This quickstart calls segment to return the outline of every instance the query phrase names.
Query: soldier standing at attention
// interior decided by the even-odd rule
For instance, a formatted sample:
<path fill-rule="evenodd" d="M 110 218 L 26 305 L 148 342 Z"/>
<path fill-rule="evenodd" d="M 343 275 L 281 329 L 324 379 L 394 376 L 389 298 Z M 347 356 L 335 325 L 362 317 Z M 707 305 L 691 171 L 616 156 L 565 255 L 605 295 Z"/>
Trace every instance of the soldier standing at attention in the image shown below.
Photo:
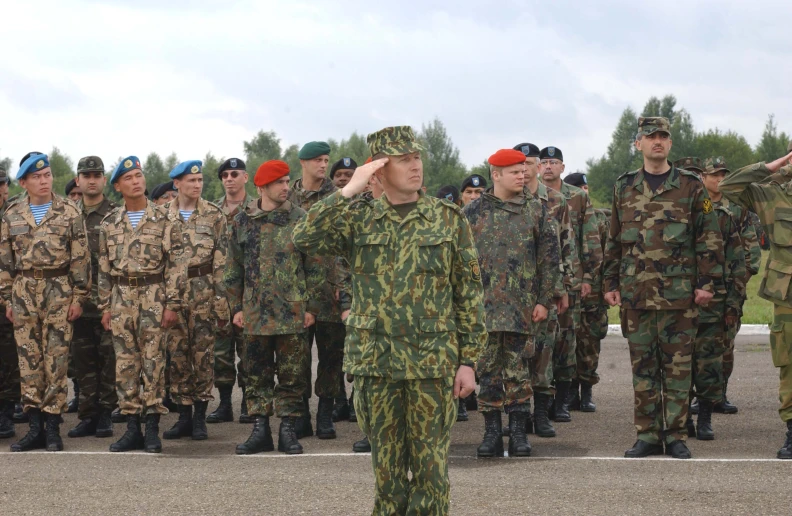
<path fill-rule="evenodd" d="M 337 188 L 343 188 L 348 183 L 357 167 L 357 163 L 352 158 L 344 157 L 333 164 L 330 170 L 330 179 Z"/>
<path fill-rule="evenodd" d="M 156 186 L 152 190 L 150 196 L 151 201 L 156 205 L 163 206 L 177 197 L 177 192 L 172 181 L 170 181 Z"/>
<path fill-rule="evenodd" d="M 19 441 L 11 445 L 11 451 L 25 451 L 45 447 L 49 451 L 59 451 L 63 449 L 59 428 L 66 405 L 69 347 L 73 332 L 73 322 L 82 315 L 82 307 L 90 292 L 90 258 L 83 219 L 75 205 L 52 192 L 52 174 L 47 155 L 35 154 L 27 158 L 17 173 L 17 179 L 28 194 L 9 206 L 3 217 L 0 233 L 0 294 L 6 307 L 6 316 L 14 325 L 21 381 L 22 402 L 29 417 L 30 432 Z"/>
<path fill-rule="evenodd" d="M 493 188 L 484 192 L 481 197 L 466 206 L 464 212 L 468 219 L 476 243 L 481 280 L 483 285 L 488 341 L 476 368 L 481 386 L 478 398 L 479 408 L 485 418 L 485 434 L 476 454 L 481 457 L 503 456 L 501 411 L 508 413 L 510 431 L 509 456 L 528 457 L 532 450 L 525 433 L 529 415 L 532 392 L 529 364 L 534 352 L 534 337 L 537 325 L 545 321 L 560 277 L 559 241 L 556 226 L 549 220 L 544 206 L 524 194 L 524 173 L 526 157 L 520 150 L 501 149 L 489 158 Z"/>
<path fill-rule="evenodd" d="M 487 187 L 487 182 L 485 178 L 478 174 L 472 174 L 464 179 L 460 188 L 461 201 L 463 206 L 464 206 L 477 199 L 480 197 Z"/>
<path fill-rule="evenodd" d="M 345 322 L 349 331 L 344 354 L 345 371 L 354 375 L 356 410 L 359 426 L 370 439 L 376 491 L 373 514 L 448 514 L 449 506 L 448 455 L 451 429 L 456 419 L 458 397 L 470 394 L 475 387 L 474 366 L 487 340 L 478 257 L 470 227 L 458 206 L 422 194 L 423 168 L 419 145 L 410 126 L 388 127 L 367 137 L 373 162 L 359 167 L 345 188 L 318 202 L 298 224 L 293 233 L 294 244 L 305 252 L 344 257 L 352 267 L 352 310 Z M 352 198 L 363 192 L 375 172 L 379 176 L 385 194 L 373 201 Z"/>
<path fill-rule="evenodd" d="M 605 271 L 606 301 L 612 306 L 621 306 L 621 326 L 631 354 L 635 400 L 635 423 L 638 439 L 624 457 L 635 458 L 663 454 L 665 443 L 665 453 L 675 458 L 683 459 L 692 457 L 685 443 L 686 435 L 685 423 L 691 380 L 691 358 L 698 320 L 698 307 L 707 305 L 713 297 L 715 279 L 722 276 L 723 247 L 713 206 L 697 174 L 676 168 L 667 159 L 672 145 L 669 120 L 661 117 L 639 117 L 639 130 L 635 144 L 644 157 L 643 168 L 620 175 L 614 187 L 613 205 Z"/>
<path fill-rule="evenodd" d="M 80 159 L 77 166 L 77 184 L 84 194 L 77 203 L 86 226 L 87 240 L 91 256 L 92 287 L 90 296 L 83 308 L 83 315 L 74 322 L 74 334 L 71 346 L 71 358 L 75 367 L 75 386 L 80 385 L 78 412 L 79 424 L 67 433 L 69 437 L 74 438 L 94 435 L 98 437 L 111 437 L 113 433 L 111 414 L 117 405 L 117 398 L 115 382 L 115 357 L 112 341 L 112 333 L 102 328 L 101 313 L 98 309 L 99 225 L 104 218 L 117 206 L 103 195 L 106 182 L 104 164 L 98 156 L 88 156 Z"/>
<path fill-rule="evenodd" d="M 189 436 L 194 440 L 207 440 L 206 411 L 209 401 L 213 399 L 214 351 L 215 329 L 226 325 L 230 318 L 225 285 L 223 280 L 228 244 L 228 231 L 226 219 L 218 207 L 201 198 L 203 188 L 202 161 L 193 160 L 180 163 L 171 171 L 170 176 L 178 192 L 178 197 L 165 206 L 170 221 L 182 229 L 182 257 L 188 271 L 183 310 L 179 312 L 178 322 L 169 329 L 171 395 L 178 406 L 179 417 L 177 423 L 162 434 L 166 440 Z"/>
<path fill-rule="evenodd" d="M 0 439 L 14 437 L 15 431 L 13 418 L 15 402 L 19 399 L 20 389 L 19 364 L 14 334 L 13 324 L 7 319 L 4 310 L 0 310 Z M 8 207 L 8 189 L 10 181 L 6 170 L 0 165 L 0 226 L 2 222 L 2 217 Z"/>
<path fill-rule="evenodd" d="M 120 161 L 112 174 L 110 182 L 123 197 L 124 204 L 106 217 L 100 226 L 98 287 L 103 327 L 112 331 L 116 362 L 116 384 L 121 412 L 127 416 L 127 432 L 109 448 L 113 453 L 142 449 L 151 453 L 161 453 L 159 433 L 160 415 L 169 412 L 163 404 L 165 359 L 168 329 L 178 321 L 177 313 L 182 307 L 183 289 L 188 277 L 183 263 L 181 225 L 168 219 L 166 210 L 148 201 L 145 196 L 145 180 L 138 157 L 130 156 Z M 141 416 L 145 416 L 145 440 L 141 430 Z"/>
<path fill-rule="evenodd" d="M 66 197 L 75 203 L 78 203 L 83 197 L 83 191 L 75 179 L 71 179 L 66 185 L 64 191 Z"/>

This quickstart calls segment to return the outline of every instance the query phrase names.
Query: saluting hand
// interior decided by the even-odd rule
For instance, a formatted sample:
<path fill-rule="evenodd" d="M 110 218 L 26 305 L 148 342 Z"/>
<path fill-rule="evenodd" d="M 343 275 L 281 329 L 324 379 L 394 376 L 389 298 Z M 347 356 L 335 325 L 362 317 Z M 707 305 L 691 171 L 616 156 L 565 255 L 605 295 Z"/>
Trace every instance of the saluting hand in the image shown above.
<path fill-rule="evenodd" d="M 389 160 L 388 158 L 381 158 L 358 167 L 354 172 L 352 177 L 347 185 L 341 190 L 341 194 L 346 198 L 350 198 L 364 191 L 374 173 L 384 167 Z"/>
<path fill-rule="evenodd" d="M 792 151 L 786 155 L 766 165 L 767 169 L 774 173 L 778 171 L 782 167 L 786 165 L 792 157 Z"/>

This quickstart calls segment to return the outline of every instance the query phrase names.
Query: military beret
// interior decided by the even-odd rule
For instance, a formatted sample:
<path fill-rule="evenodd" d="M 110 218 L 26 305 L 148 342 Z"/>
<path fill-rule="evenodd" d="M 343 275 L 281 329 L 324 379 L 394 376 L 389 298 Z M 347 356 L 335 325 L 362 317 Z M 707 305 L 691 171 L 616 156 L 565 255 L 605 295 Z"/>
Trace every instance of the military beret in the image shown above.
<path fill-rule="evenodd" d="M 275 181 L 289 174 L 289 168 L 287 163 L 279 160 L 270 160 L 260 165 L 254 177 L 254 184 L 258 187 L 262 187 Z"/>
<path fill-rule="evenodd" d="M 382 129 L 367 136 L 367 142 L 371 155 L 384 154 L 388 156 L 395 156 L 419 152 L 424 150 L 423 146 L 419 143 L 411 127 L 409 126 L 394 126 Z"/>
<path fill-rule="evenodd" d="M 440 199 L 445 199 L 452 202 L 456 203 L 460 198 L 460 192 L 455 186 L 451 185 L 445 185 L 438 190 L 435 196 Z"/>
<path fill-rule="evenodd" d="M 730 172 L 723 157 L 712 157 L 705 160 L 704 165 L 704 170 L 700 173 L 707 175 L 720 172 L 724 172 L 728 175 Z"/>
<path fill-rule="evenodd" d="M 10 184 L 10 179 L 8 175 L 6 170 L 1 165 L 0 168 L 0 183 Z"/>
<path fill-rule="evenodd" d="M 240 159 L 236 158 L 230 158 L 221 164 L 217 171 L 218 178 L 221 178 L 221 172 L 228 170 L 239 170 L 246 171 L 246 166 L 244 161 Z"/>
<path fill-rule="evenodd" d="M 190 160 L 177 164 L 169 174 L 169 179 L 176 179 L 186 174 L 197 174 L 202 173 L 202 162 L 199 160 Z"/>
<path fill-rule="evenodd" d="M 466 188 L 470 187 L 483 188 L 487 188 L 487 182 L 485 178 L 480 175 L 476 174 L 472 174 L 463 180 L 461 185 L 460 192 L 464 192 Z"/>
<path fill-rule="evenodd" d="M 110 180 L 111 184 L 115 183 L 121 176 L 128 172 L 132 170 L 138 169 L 142 170 L 141 167 L 140 160 L 135 156 L 129 156 L 126 158 L 121 160 L 115 168 L 111 175 Z"/>
<path fill-rule="evenodd" d="M 365 162 L 364 164 L 368 164 L 372 162 L 373 158 L 372 157 L 368 157 Z"/>
<path fill-rule="evenodd" d="M 72 179 L 66 184 L 65 189 L 65 195 L 68 196 L 73 189 L 77 186 L 76 183 L 76 179 Z"/>
<path fill-rule="evenodd" d="M 355 170 L 358 166 L 356 162 L 351 158 L 346 157 L 339 160 L 332 165 L 330 173 L 330 178 L 333 179 L 334 175 L 337 170 L 346 169 Z"/>
<path fill-rule="evenodd" d="M 105 171 L 103 162 L 100 157 L 95 156 L 88 156 L 80 159 L 77 166 L 77 174 L 85 172 L 101 172 L 103 175 Z"/>
<path fill-rule="evenodd" d="M 701 159 L 696 157 L 684 157 L 673 162 L 673 165 L 678 168 L 701 173 L 705 169 Z"/>
<path fill-rule="evenodd" d="M 578 187 L 582 186 L 587 185 L 587 179 L 586 174 L 578 172 L 568 174 L 564 179 L 564 182 L 570 185 Z"/>
<path fill-rule="evenodd" d="M 639 117 L 638 124 L 640 134 L 645 135 L 650 135 L 658 131 L 666 133 L 670 135 L 670 123 L 667 117 Z"/>
<path fill-rule="evenodd" d="M 50 164 L 46 155 L 38 153 L 31 153 L 29 157 L 21 164 L 16 176 L 17 180 L 23 179 L 28 174 L 37 172 L 50 166 Z"/>
<path fill-rule="evenodd" d="M 561 150 L 556 147 L 549 146 L 541 149 L 539 156 L 540 156 L 540 160 L 551 159 L 555 159 L 563 162 L 563 154 Z"/>
<path fill-rule="evenodd" d="M 513 147 L 514 151 L 515 150 L 521 151 L 526 157 L 539 157 L 540 153 L 539 147 L 531 143 L 522 143 Z"/>
<path fill-rule="evenodd" d="M 301 160 L 308 160 L 316 158 L 323 155 L 330 155 L 330 146 L 325 142 L 317 141 L 313 141 L 305 144 L 300 150 L 297 157 Z"/>
<path fill-rule="evenodd" d="M 44 154 L 38 151 L 32 151 L 23 156 L 19 163 L 20 168 L 24 162 L 30 157 L 33 155 L 42 155 Z"/>
<path fill-rule="evenodd" d="M 526 156 L 521 151 L 512 149 L 500 149 L 488 158 L 488 163 L 493 166 L 498 167 L 506 167 L 524 163 Z"/>
<path fill-rule="evenodd" d="M 163 183 L 154 187 L 151 193 L 150 199 L 153 201 L 158 199 L 170 191 L 176 191 L 176 188 L 174 186 L 173 181 L 168 181 L 170 182 Z"/>

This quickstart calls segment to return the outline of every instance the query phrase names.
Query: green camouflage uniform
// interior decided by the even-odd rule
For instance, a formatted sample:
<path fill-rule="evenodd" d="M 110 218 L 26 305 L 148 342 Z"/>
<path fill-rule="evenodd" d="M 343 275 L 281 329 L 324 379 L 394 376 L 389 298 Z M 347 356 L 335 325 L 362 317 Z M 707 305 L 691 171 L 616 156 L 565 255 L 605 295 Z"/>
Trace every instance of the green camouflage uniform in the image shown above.
<path fill-rule="evenodd" d="M 270 416 L 274 413 L 280 418 L 304 416 L 303 394 L 306 388 L 304 372 L 306 367 L 308 342 L 304 321 L 306 311 L 315 313 L 319 288 L 324 278 L 317 261 L 307 257 L 296 248 L 291 239 L 292 231 L 305 212 L 287 200 L 280 208 L 270 212 L 262 211 L 257 200 L 248 204 L 235 218 L 230 237 L 228 266 L 224 275 L 232 315 L 242 311 L 244 324 L 246 378 L 245 393 L 250 416 Z M 279 382 L 275 386 L 275 374 Z"/>
<path fill-rule="evenodd" d="M 373 514 L 447 514 L 449 502 L 448 461 L 450 429 L 455 420 L 458 403 L 453 396 L 453 381 L 460 364 L 474 365 L 485 345 L 487 336 L 477 253 L 469 225 L 458 206 L 425 196 L 421 191 L 414 209 L 402 218 L 384 196 L 372 201 L 350 201 L 337 192 L 316 204 L 296 227 L 293 236 L 295 245 L 304 251 L 325 256 L 343 256 L 352 268 L 352 309 L 345 322 L 348 332 L 345 344 L 344 371 L 355 375 L 355 406 L 359 424 L 371 443 L 376 492 Z M 410 127 L 389 128 L 369 136 L 370 154 L 403 155 L 421 150 Z"/>
<path fill-rule="evenodd" d="M 0 409 L 1 411 L 3 402 L 18 402 L 20 395 L 20 384 L 19 365 L 13 325 L 5 316 L 5 307 L 0 307 Z M 0 206 L 0 225 L 2 225 L 2 218 L 12 200 L 9 199 Z M 4 170 L 2 175 L 6 175 Z"/>
<path fill-rule="evenodd" d="M 29 197 L 22 197 L 10 205 L 4 214 L 0 236 L 0 294 L 6 306 L 12 305 L 24 409 L 37 408 L 46 413 L 61 414 L 65 409 L 68 388 L 67 375 L 69 348 L 73 333 L 73 324 L 67 320 L 69 306 L 73 304 L 82 306 L 88 298 L 91 284 L 90 259 L 84 224 L 78 207 L 70 201 L 53 194 L 51 207 L 38 226 L 29 207 Z"/>

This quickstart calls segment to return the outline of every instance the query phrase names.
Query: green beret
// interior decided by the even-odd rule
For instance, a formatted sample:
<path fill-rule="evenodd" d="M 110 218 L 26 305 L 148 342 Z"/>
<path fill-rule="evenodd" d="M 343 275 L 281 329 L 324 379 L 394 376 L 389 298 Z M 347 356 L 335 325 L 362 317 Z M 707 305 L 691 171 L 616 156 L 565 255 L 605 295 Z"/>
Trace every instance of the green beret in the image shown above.
<path fill-rule="evenodd" d="M 305 144 L 298 153 L 298 158 L 302 160 L 308 160 L 316 158 L 323 155 L 330 155 L 330 146 L 326 142 L 314 141 Z"/>

